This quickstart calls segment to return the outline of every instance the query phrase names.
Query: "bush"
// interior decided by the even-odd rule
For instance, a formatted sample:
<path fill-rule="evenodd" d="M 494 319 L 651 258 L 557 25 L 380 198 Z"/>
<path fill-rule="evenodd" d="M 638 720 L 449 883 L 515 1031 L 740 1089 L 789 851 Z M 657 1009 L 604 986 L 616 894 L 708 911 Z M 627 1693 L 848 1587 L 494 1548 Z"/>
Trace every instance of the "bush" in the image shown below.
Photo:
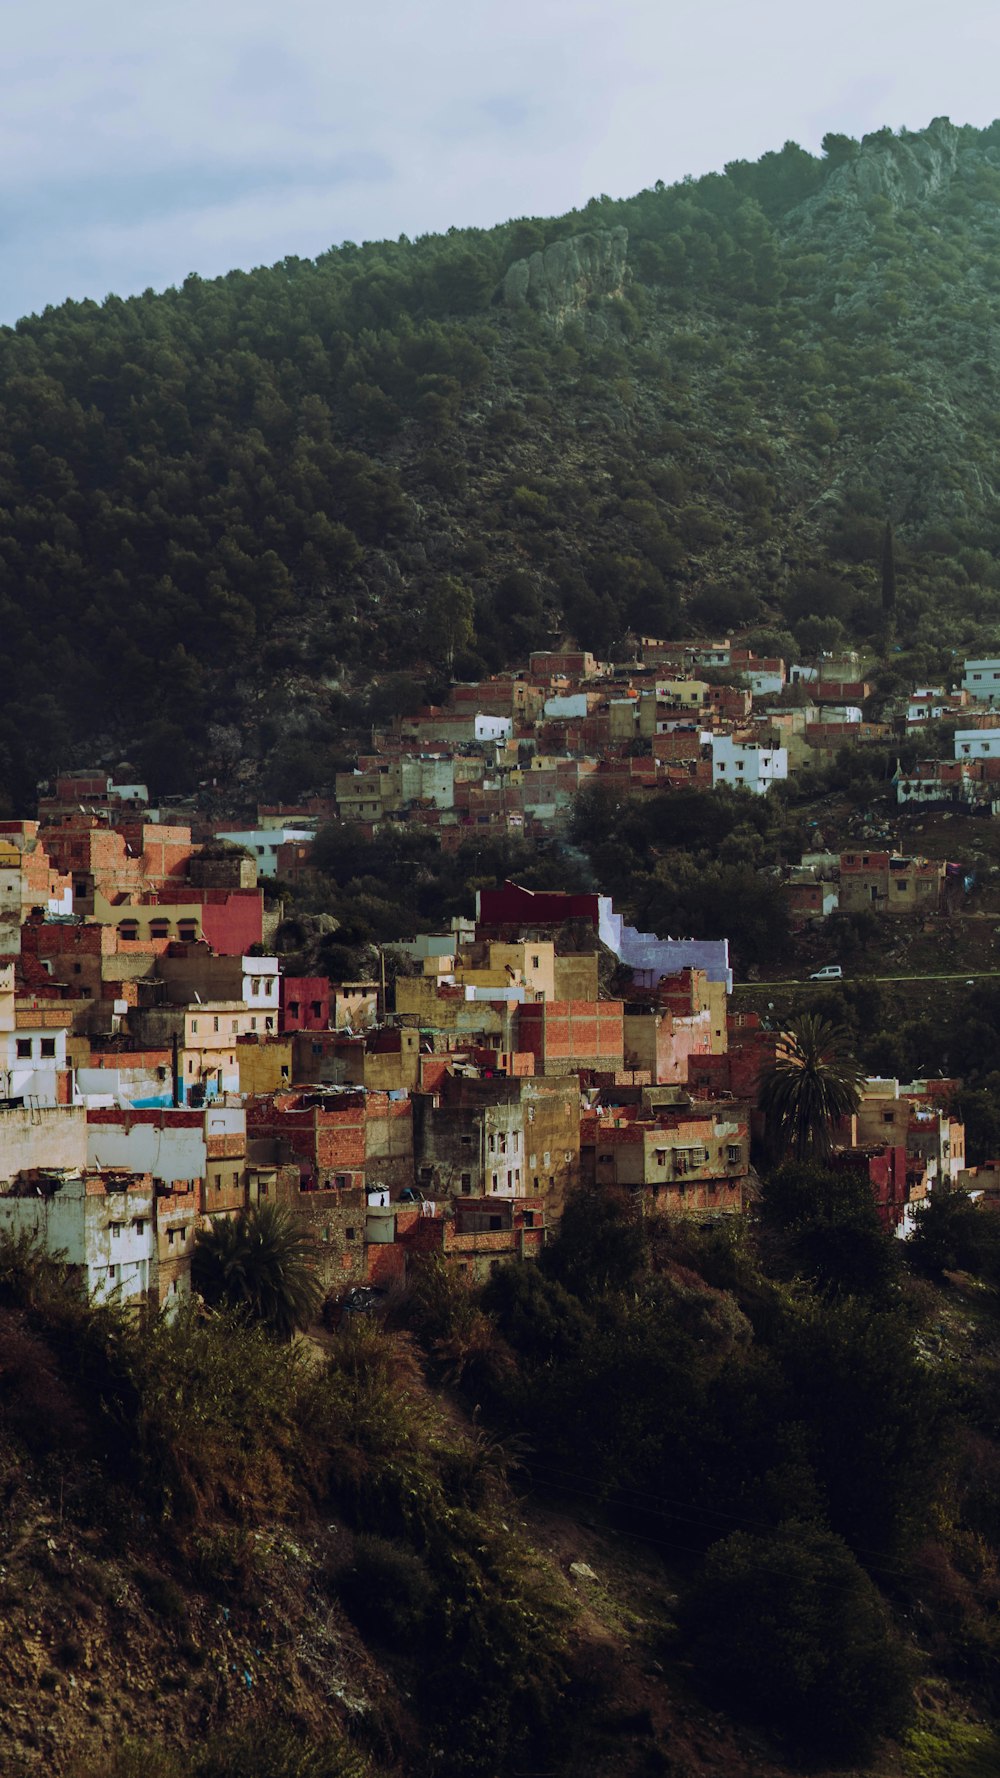
<path fill-rule="evenodd" d="M 356 1542 L 353 1561 L 336 1576 L 337 1590 L 348 1613 L 359 1629 L 398 1648 L 411 1644 L 414 1648 L 425 1624 L 434 1593 L 433 1584 L 423 1561 L 413 1550 L 399 1543 L 376 1537 L 359 1537 Z"/>
<path fill-rule="evenodd" d="M 844 1543 L 830 1532 L 788 1523 L 772 1534 L 736 1533 L 713 1547 L 684 1615 L 701 1681 L 718 1701 L 785 1739 L 798 1755 L 839 1762 L 867 1760 L 880 1736 L 901 1731 L 910 1712 L 910 1674 L 907 1660 L 891 1629 L 885 1603 Z"/>

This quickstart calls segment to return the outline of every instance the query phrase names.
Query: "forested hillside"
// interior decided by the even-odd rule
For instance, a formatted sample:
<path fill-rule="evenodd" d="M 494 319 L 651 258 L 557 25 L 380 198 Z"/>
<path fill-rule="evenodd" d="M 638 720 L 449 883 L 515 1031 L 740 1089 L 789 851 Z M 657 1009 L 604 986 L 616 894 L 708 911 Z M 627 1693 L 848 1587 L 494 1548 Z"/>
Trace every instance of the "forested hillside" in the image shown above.
<path fill-rule="evenodd" d="M 352 1315 L 336 1334 L 289 1345 L 237 1310 L 133 1319 L 122 1306 L 85 1304 L 66 1268 L 23 1243 L 0 1239 L 0 1480 L 5 1508 L 0 1537 L 0 1721 L 7 1778 L 577 1778 L 789 1778 L 794 1771 L 872 1778 L 992 1778 L 998 1768 L 999 1302 L 1000 1224 L 961 1193 L 936 1197 L 907 1244 L 881 1228 L 866 1177 L 789 1164 L 768 1176 L 755 1216 L 700 1230 L 686 1217 L 635 1214 L 615 1193 L 577 1194 L 540 1263 L 510 1262 L 476 1290 L 433 1260 L 387 1301 L 384 1323 Z"/>
<path fill-rule="evenodd" d="M 878 626 L 878 542 L 887 516 L 897 529 L 898 631 L 915 647 L 993 640 L 1000 617 L 997 420 L 1000 365 L 1000 122 L 981 132 L 937 119 L 925 132 L 826 138 L 821 159 L 791 144 L 756 163 L 615 202 L 601 196 L 571 215 L 417 240 L 342 246 L 320 257 L 123 300 L 64 304 L 0 334 L 0 673 L 0 792 L 23 801 L 39 773 L 72 759 L 132 758 L 158 788 L 180 789 L 228 751 L 279 757 L 280 788 L 311 781 L 374 677 L 423 662 L 470 676 L 565 633 L 612 652 L 631 626 L 662 634 L 736 624 L 792 636 L 802 650 L 872 633 Z"/>

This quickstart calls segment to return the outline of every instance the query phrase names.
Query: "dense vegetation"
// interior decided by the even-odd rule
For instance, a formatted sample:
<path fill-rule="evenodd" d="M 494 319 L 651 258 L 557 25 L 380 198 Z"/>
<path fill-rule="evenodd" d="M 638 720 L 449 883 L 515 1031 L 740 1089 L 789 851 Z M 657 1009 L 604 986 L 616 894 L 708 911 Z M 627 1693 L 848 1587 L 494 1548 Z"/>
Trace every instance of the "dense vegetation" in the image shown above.
<path fill-rule="evenodd" d="M 72 757 L 129 755 L 158 788 L 179 788 L 246 753 L 275 760 L 276 778 L 294 793 L 331 759 L 346 724 L 364 719 L 364 685 L 419 658 L 471 675 L 568 631 L 600 650 L 616 649 L 629 625 L 669 635 L 686 626 L 758 625 L 800 650 L 885 633 L 883 526 L 896 525 L 892 619 L 933 660 L 943 644 L 994 638 L 1000 607 L 995 510 L 1000 133 L 938 124 L 918 136 L 827 137 L 822 159 L 790 145 L 756 163 L 614 203 L 603 197 L 562 218 L 355 247 L 124 301 L 65 303 L 0 334 L 0 668 L 7 691 L 0 723 L 0 789 L 26 802 L 34 776 Z M 496 295 L 508 266 L 554 241 L 623 225 L 630 238 L 621 288 L 595 298 L 574 287 L 556 314 L 510 306 Z"/>
<path fill-rule="evenodd" d="M 868 1766 L 884 1737 L 902 1738 L 906 1774 L 958 1770 L 920 1761 L 928 1744 L 952 1748 L 965 1732 L 987 1771 L 998 1750 L 986 1726 L 999 1712 L 995 1595 L 1000 1551 L 999 1249 L 990 1218 L 959 1193 L 935 1202 L 906 1252 L 882 1230 L 863 1179 L 792 1164 L 769 1176 L 756 1219 L 705 1232 L 658 1216 L 644 1221 L 615 1193 L 576 1197 L 541 1265 L 507 1263 L 477 1292 L 430 1261 L 381 1325 L 353 1320 L 318 1359 L 229 1314 L 134 1323 L 118 1310 L 85 1305 L 59 1265 L 10 1240 L 0 1246 L 0 1473 L 6 1509 L 0 1584 L 8 1660 L 23 1651 L 21 1685 L 55 1694 L 76 1738 L 44 1748 L 48 1769 L 162 1778 L 367 1778 L 400 1771 L 425 1776 L 673 1770 L 646 1711 L 622 1726 L 622 1660 L 609 1636 L 595 1644 L 555 1567 L 535 1557 L 512 1490 L 647 1550 L 675 1591 L 642 1627 L 644 1650 L 667 1688 L 760 1727 L 766 1760 Z M 144 1737 L 116 1754 L 92 1738 L 99 1640 L 148 1635 L 142 1612 L 157 1624 L 165 1683 L 144 1699 Z M 112 1723 L 118 1731 L 137 1701 L 123 1672 Z M 913 1731 L 915 1686 L 937 1709 Z"/>

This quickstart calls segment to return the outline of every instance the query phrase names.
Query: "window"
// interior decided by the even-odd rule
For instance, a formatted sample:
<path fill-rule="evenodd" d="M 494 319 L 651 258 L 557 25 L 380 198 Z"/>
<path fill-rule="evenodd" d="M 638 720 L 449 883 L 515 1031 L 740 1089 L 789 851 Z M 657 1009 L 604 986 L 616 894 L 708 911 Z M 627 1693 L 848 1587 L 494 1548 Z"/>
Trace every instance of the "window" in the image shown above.
<path fill-rule="evenodd" d="M 318 1018 L 322 1016 L 322 1003 L 319 1001 L 313 1001 L 311 1004 L 312 1017 Z"/>
<path fill-rule="evenodd" d="M 257 1020 L 256 1016 L 252 1016 L 250 1022 L 251 1032 L 257 1032 Z"/>
<path fill-rule="evenodd" d="M 54 1038 L 42 1038 L 40 1044 L 40 1053 L 43 1058 L 54 1058 L 56 1054 L 56 1042 Z"/>
<path fill-rule="evenodd" d="M 31 1040 L 26 1038 L 20 1038 L 16 1040 L 16 1053 L 18 1059 L 30 1059 L 32 1052 L 32 1047 Z"/>
<path fill-rule="evenodd" d="M 300 1008 L 300 1003 L 297 1001 L 290 1001 L 288 1004 L 288 1011 L 291 1017 L 298 1017 Z"/>
<path fill-rule="evenodd" d="M 472 1141 L 471 1135 L 463 1135 L 461 1138 L 461 1147 L 471 1147 Z"/>
<path fill-rule="evenodd" d="M 739 1145 L 731 1144 L 727 1148 L 727 1159 L 729 1163 L 738 1163 L 741 1159 L 741 1149 Z"/>
<path fill-rule="evenodd" d="M 172 1228 L 167 1231 L 168 1246 L 173 1246 L 175 1242 L 175 1232 Z"/>
<path fill-rule="evenodd" d="M 133 1229 L 136 1234 L 142 1236 L 145 1232 L 145 1220 L 141 1218 L 137 1218 L 133 1220 Z"/>
<path fill-rule="evenodd" d="M 337 1189 L 346 1189 L 349 1184 L 349 1178 L 347 1174 L 339 1173 L 334 1176 L 334 1184 Z"/>
<path fill-rule="evenodd" d="M 540 967 L 540 956 L 536 955 L 533 955 L 531 961 L 532 968 L 537 969 Z"/>
<path fill-rule="evenodd" d="M 472 1177 L 471 1172 L 466 1171 L 461 1173 L 461 1184 L 463 1192 L 471 1189 Z"/>
<path fill-rule="evenodd" d="M 525 1228 L 534 1228 L 534 1212 L 526 1210 L 523 1214 L 523 1223 Z"/>
<path fill-rule="evenodd" d="M 240 1180 L 240 1175 L 239 1170 L 233 1170 L 233 1185 L 238 1187 Z"/>
<path fill-rule="evenodd" d="M 349 1241 L 354 1241 L 356 1237 L 356 1230 L 354 1226 L 348 1226 L 345 1231 L 346 1239 Z"/>
<path fill-rule="evenodd" d="M 272 1015 L 267 1015 L 265 1018 L 265 1030 L 268 1031 L 273 1032 L 274 1028 L 274 1019 Z"/>
<path fill-rule="evenodd" d="M 218 1015 L 213 1015 L 213 1028 L 215 1032 L 218 1032 L 220 1028 L 220 1020 Z"/>
<path fill-rule="evenodd" d="M 116 1238 L 120 1236 L 122 1231 L 122 1225 L 116 1221 L 109 1224 L 109 1233 L 112 1238 Z"/>
<path fill-rule="evenodd" d="M 81 974 L 82 965 L 78 962 L 74 962 L 73 966 L 72 966 L 74 974 Z"/>
<path fill-rule="evenodd" d="M 491 1177 L 491 1184 L 494 1191 L 498 1190 L 498 1177 L 497 1173 L 493 1173 Z"/>
<path fill-rule="evenodd" d="M 197 1033 L 198 1029 L 198 1023 L 197 1019 L 191 1019 L 191 1030 L 192 1034 Z"/>

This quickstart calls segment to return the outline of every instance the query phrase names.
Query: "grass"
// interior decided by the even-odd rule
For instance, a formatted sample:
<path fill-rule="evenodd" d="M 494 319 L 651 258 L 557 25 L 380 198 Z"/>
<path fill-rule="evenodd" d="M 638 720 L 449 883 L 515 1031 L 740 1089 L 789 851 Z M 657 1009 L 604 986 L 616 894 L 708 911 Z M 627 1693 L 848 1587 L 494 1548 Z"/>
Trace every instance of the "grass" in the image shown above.
<path fill-rule="evenodd" d="M 1000 1768 L 1000 1739 L 988 1728 L 978 1724 L 944 1718 L 926 1711 L 921 1712 L 915 1725 L 903 1739 L 903 1778 L 995 1778 Z"/>

